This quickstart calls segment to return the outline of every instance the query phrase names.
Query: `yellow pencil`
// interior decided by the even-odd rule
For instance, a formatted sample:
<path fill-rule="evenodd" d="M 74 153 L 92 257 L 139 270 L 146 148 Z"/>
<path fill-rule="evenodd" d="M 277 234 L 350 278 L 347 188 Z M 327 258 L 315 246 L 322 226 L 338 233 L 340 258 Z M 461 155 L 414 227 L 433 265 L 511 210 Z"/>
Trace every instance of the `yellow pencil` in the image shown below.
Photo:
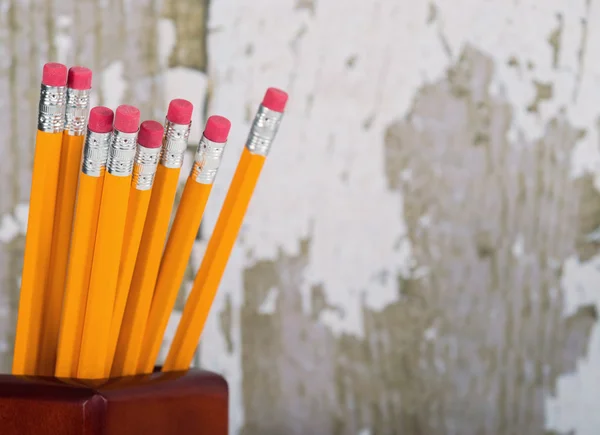
<path fill-rule="evenodd" d="M 161 263 L 147 324 L 145 329 L 137 372 L 148 373 L 152 371 L 158 355 L 171 312 L 174 306 L 176 299 L 202 218 L 220 163 L 231 125 L 229 120 L 221 116 L 210 116 L 206 124 L 204 134 L 198 146 L 194 164 L 185 185 L 167 242 Z"/>
<path fill-rule="evenodd" d="M 111 322 L 115 299 L 118 275 L 131 181 L 135 155 L 140 113 L 138 109 L 132 106 L 121 105 L 117 108 L 106 167 L 107 171 L 103 187 L 87 302 L 78 368 L 78 377 L 86 379 L 99 379 L 109 375 L 107 360 Z"/>
<path fill-rule="evenodd" d="M 287 100 L 287 93 L 274 88 L 269 88 L 255 118 L 239 163 L 224 202 L 204 257 L 187 301 L 173 341 L 162 370 L 168 371 L 187 370 L 190 365 L 229 257 L 266 157 L 277 132 Z"/>
<path fill-rule="evenodd" d="M 49 281 L 43 315 L 41 353 L 38 374 L 45 376 L 54 376 L 61 312 L 62 308 L 68 257 L 76 193 L 89 107 L 92 73 L 90 69 L 76 66 L 69 69 L 68 73 L 65 124 L 62 140 L 55 218 L 52 242 L 52 251 L 49 270 Z"/>
<path fill-rule="evenodd" d="M 163 152 L 157 171 L 146 220 L 143 231 L 120 334 L 111 372 L 112 377 L 136 374 L 141 344 L 166 238 L 182 162 L 191 124 L 192 104 L 185 100 L 178 99 L 171 102 L 167 114 Z"/>
<path fill-rule="evenodd" d="M 65 378 L 77 378 L 77 372 L 92 263 L 105 169 L 112 129 L 114 113 L 111 109 L 102 106 L 93 108 L 90 112 L 76 199 L 76 206 L 71 239 L 67 270 L 66 283 L 60 326 L 55 376 Z"/>
<path fill-rule="evenodd" d="M 65 290 L 59 333 L 55 375 L 62 378 L 76 378 L 77 373 L 87 298 L 94 250 L 102 190 L 114 115 L 110 108 L 101 106 L 91 109 L 83 153 L 75 210 L 70 247 Z"/>
<path fill-rule="evenodd" d="M 110 371 L 113 360 L 121 327 L 134 268 L 150 200 L 151 192 L 158 162 L 160 155 L 164 130 L 162 125 L 155 121 L 144 121 L 140 126 L 138 137 L 138 145 L 130 190 L 128 208 L 117 288 L 115 303 L 111 325 L 109 348 L 107 355 L 107 363 Z"/>
<path fill-rule="evenodd" d="M 52 236 L 54 221 L 56 196 L 64 120 L 66 97 L 67 70 L 64 65 L 57 63 L 46 63 L 43 68 L 38 117 L 38 127 L 32 176 L 28 222 L 25 244 L 25 250 L 12 370 L 14 375 L 37 375 L 40 354 L 41 328 L 46 285 L 50 261 Z"/>

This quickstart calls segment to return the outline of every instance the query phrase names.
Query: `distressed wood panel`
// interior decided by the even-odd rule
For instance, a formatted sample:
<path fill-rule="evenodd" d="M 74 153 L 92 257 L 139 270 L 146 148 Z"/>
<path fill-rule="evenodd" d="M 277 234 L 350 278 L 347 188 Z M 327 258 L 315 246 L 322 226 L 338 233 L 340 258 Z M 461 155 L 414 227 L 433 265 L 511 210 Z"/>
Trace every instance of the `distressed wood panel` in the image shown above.
<path fill-rule="evenodd" d="M 598 396 L 588 384 L 598 377 L 598 234 L 598 109 L 593 97 L 600 90 L 596 54 L 600 39 L 593 23 L 600 9 L 594 0 L 535 2 L 488 2 L 483 0 L 395 1 L 246 1 L 220 0 L 211 2 L 208 39 L 209 71 L 214 84 L 210 110 L 229 114 L 241 131 L 234 130 L 214 195 L 222 199 L 252 114 L 266 85 L 281 85 L 292 93 L 289 110 L 254 197 L 201 344 L 203 364 L 226 373 L 230 381 L 233 433 L 251 434 L 396 434 L 597 433 L 599 421 L 583 418 Z M 210 230 L 219 209 L 215 199 L 205 219 Z"/>
<path fill-rule="evenodd" d="M 378 311 L 363 307 L 364 339 L 346 335 L 336 337 L 315 319 L 327 303 L 327 288 L 312 288 L 312 316 L 303 312 L 300 288 L 311 251 L 309 241 L 302 242 L 299 256 L 280 255 L 273 261 L 261 261 L 246 269 L 244 301 L 241 322 L 245 422 L 243 434 L 357 433 L 366 426 L 377 434 L 472 434 L 545 433 L 544 394 L 553 390 L 558 375 L 575 370 L 577 361 L 586 355 L 590 332 L 598 317 L 595 305 L 582 306 L 574 315 L 563 319 L 560 292 L 560 265 L 575 251 L 581 236 L 579 222 L 589 219 L 581 208 L 582 197 L 598 206 L 599 196 L 584 197 L 590 178 L 572 180 L 569 175 L 569 154 L 580 132 L 558 117 L 549 123 L 545 137 L 534 143 L 511 143 L 506 138 L 512 115 L 510 106 L 487 93 L 494 63 L 479 52 L 468 47 L 444 80 L 420 89 L 409 115 L 389 126 L 386 138 L 386 171 L 390 188 L 404 193 L 405 216 L 418 270 L 413 276 L 396 278 L 400 301 Z M 280 290 L 273 314 L 261 314 L 261 305 L 272 287 Z M 598 227 L 598 214 L 592 227 Z"/>

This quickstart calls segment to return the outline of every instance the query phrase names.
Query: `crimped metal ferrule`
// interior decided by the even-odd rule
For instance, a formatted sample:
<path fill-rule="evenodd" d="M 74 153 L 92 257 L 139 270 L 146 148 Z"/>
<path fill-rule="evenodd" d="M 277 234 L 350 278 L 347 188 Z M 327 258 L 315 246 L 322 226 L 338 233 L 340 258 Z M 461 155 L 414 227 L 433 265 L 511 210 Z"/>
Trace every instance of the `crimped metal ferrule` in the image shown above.
<path fill-rule="evenodd" d="M 138 144 L 133 171 L 132 182 L 137 190 L 150 190 L 152 187 L 161 153 L 161 147 L 155 148 L 146 148 Z"/>
<path fill-rule="evenodd" d="M 211 141 L 203 136 L 200 141 L 196 152 L 193 166 L 191 170 L 190 177 L 199 184 L 212 184 L 214 181 L 220 165 L 226 143 L 220 143 Z"/>
<path fill-rule="evenodd" d="M 64 128 L 64 122 L 66 103 L 66 86 L 49 86 L 42 84 L 41 86 L 38 115 L 38 130 L 44 132 L 55 133 L 62 132 Z"/>
<path fill-rule="evenodd" d="M 267 157 L 272 143 L 277 133 L 283 114 L 269 109 L 260 104 L 257 114 L 256 114 L 246 142 L 246 147 L 251 153 Z"/>
<path fill-rule="evenodd" d="M 115 129 L 112 133 L 107 162 L 107 170 L 110 174 L 121 177 L 126 177 L 132 175 L 136 152 L 137 138 L 138 132 L 132 133 L 125 133 Z"/>
<path fill-rule="evenodd" d="M 84 147 L 82 163 L 82 172 L 87 175 L 95 177 L 101 177 L 105 170 L 111 136 L 111 133 L 98 133 L 91 131 L 88 128 Z"/>
<path fill-rule="evenodd" d="M 185 151 L 187 147 L 191 124 L 186 125 L 176 124 L 165 119 L 165 134 L 163 139 L 162 154 L 160 159 L 160 163 L 167 168 L 181 168 Z"/>
<path fill-rule="evenodd" d="M 67 91 L 66 101 L 65 122 L 64 129 L 68 135 L 75 136 L 80 136 L 84 134 L 86 129 L 88 115 L 90 102 L 90 94 L 91 90 L 80 90 L 68 88 Z"/>

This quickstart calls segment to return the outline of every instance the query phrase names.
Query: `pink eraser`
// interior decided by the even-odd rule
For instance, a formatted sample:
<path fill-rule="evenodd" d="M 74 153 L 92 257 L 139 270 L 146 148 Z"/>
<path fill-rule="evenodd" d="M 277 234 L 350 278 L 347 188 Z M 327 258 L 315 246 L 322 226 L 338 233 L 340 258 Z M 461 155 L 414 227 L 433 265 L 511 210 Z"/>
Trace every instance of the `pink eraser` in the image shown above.
<path fill-rule="evenodd" d="M 192 103 L 184 99 L 175 99 L 170 102 L 166 116 L 167 120 L 175 124 L 186 125 L 190 123 L 192 115 L 193 107 Z"/>
<path fill-rule="evenodd" d="M 42 80 L 42 84 L 49 86 L 65 86 L 67 82 L 67 69 L 65 65 L 58 63 L 50 62 L 52 63 L 46 63 L 43 67 Z"/>
<path fill-rule="evenodd" d="M 68 74 L 67 84 L 68 88 L 79 90 L 84 90 L 91 89 L 92 77 L 92 71 L 88 68 L 80 66 L 74 66 L 69 69 Z"/>
<path fill-rule="evenodd" d="M 231 122 L 226 118 L 222 116 L 214 115 L 216 116 L 210 116 L 207 121 L 205 126 L 204 135 L 208 140 L 219 143 L 226 143 L 231 126 Z"/>
<path fill-rule="evenodd" d="M 268 88 L 262 101 L 262 105 L 268 109 L 278 112 L 283 113 L 288 99 L 288 94 L 280 89 L 274 88 Z"/>
<path fill-rule="evenodd" d="M 138 137 L 138 143 L 142 146 L 146 148 L 158 148 L 162 145 L 162 141 L 164 133 L 164 128 L 158 121 L 148 120 L 141 123 L 139 130 Z"/>
<path fill-rule="evenodd" d="M 88 129 L 93 132 L 98 133 L 108 133 L 112 131 L 114 115 L 113 111 L 109 108 L 102 106 L 98 106 L 91 109 L 89 116 L 88 123 Z"/>
<path fill-rule="evenodd" d="M 114 128 L 119 131 L 125 133 L 134 133 L 138 131 L 139 124 L 140 120 L 140 111 L 136 107 L 129 105 L 120 105 L 116 110 L 114 121 Z"/>

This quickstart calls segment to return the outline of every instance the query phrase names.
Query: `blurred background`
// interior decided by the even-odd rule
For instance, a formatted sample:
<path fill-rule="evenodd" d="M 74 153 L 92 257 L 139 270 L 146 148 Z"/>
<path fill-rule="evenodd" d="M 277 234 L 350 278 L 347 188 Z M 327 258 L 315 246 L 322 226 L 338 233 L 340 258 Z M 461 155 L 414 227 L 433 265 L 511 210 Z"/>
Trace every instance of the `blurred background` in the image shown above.
<path fill-rule="evenodd" d="M 600 432 L 600 346 L 598 314 L 600 299 L 600 152 L 600 25 L 599 0 L 66 0 L 0 0 L 0 336 L 1 370 L 10 371 L 23 253 L 41 67 L 46 60 L 88 66 L 95 72 L 93 105 L 136 104 L 145 118 L 163 120 L 169 99 L 184 96 L 196 106 L 190 153 L 195 149 L 206 116 L 219 113 L 232 119 L 232 132 L 179 302 L 181 309 L 235 167 L 255 111 L 268 85 L 281 87 L 291 94 L 288 109 L 251 204 L 200 344 L 197 365 L 222 373 L 230 384 L 231 434 L 440 435 L 549 434 L 595 435 Z M 173 333 L 179 314 L 174 312 L 169 334 Z"/>

